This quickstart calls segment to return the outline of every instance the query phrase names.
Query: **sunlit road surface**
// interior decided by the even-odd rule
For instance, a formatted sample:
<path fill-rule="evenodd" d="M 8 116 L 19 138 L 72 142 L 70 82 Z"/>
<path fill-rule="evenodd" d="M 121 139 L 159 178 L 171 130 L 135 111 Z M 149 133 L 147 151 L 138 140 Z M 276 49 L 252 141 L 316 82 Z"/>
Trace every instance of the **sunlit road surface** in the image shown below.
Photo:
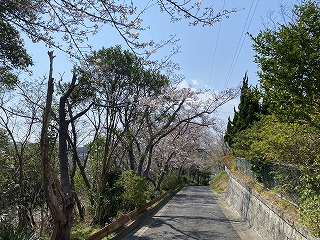
<path fill-rule="evenodd" d="M 223 201 L 221 196 L 212 192 L 209 187 L 203 186 L 192 186 L 184 188 L 163 208 L 151 218 L 146 221 L 141 227 L 130 234 L 125 238 L 126 240 L 139 239 L 207 239 L 216 240 L 234 239 L 257 240 L 263 240 L 260 236 L 251 229 L 249 229 L 246 223 L 242 221 L 239 215 L 228 207 Z"/>

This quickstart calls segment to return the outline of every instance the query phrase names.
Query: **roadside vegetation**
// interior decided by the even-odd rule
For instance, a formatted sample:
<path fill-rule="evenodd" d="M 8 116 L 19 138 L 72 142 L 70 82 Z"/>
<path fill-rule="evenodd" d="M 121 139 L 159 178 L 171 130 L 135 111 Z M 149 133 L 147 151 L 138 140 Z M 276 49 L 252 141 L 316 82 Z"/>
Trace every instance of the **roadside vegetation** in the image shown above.
<path fill-rule="evenodd" d="M 256 36 L 251 36 L 253 41 L 253 47 L 256 53 L 255 61 L 260 69 L 258 73 L 259 77 L 259 87 L 249 86 L 247 74 L 244 77 L 238 109 L 234 111 L 233 120 L 229 119 L 225 139 L 229 146 L 232 154 L 238 162 L 229 164 L 246 170 L 241 172 L 249 173 L 266 188 L 270 189 L 279 195 L 295 203 L 298 209 L 301 221 L 312 231 L 315 236 L 320 236 L 320 214 L 319 209 L 320 201 L 320 152 L 319 148 L 320 130 L 319 125 L 320 121 L 319 82 L 320 77 L 319 73 L 320 65 L 319 59 L 320 51 L 320 33 L 319 29 L 320 19 L 320 10 L 319 3 L 315 1 L 302 1 L 301 5 L 295 5 L 293 9 L 285 9 L 291 13 L 283 16 L 286 21 L 267 27 Z M 244 165 L 246 160 L 249 164 Z"/>
<path fill-rule="evenodd" d="M 228 182 L 228 174 L 224 171 L 223 171 L 214 176 L 215 177 L 211 179 L 210 183 L 211 189 L 218 193 L 224 193 L 226 190 Z"/>
<path fill-rule="evenodd" d="M 235 176 L 237 180 L 241 182 L 243 185 L 255 190 L 262 198 L 271 203 L 272 203 L 285 214 L 296 221 L 302 224 L 303 224 L 302 220 L 300 217 L 299 208 L 292 202 L 287 199 L 283 198 L 279 193 L 278 189 L 273 189 L 265 188 L 267 187 L 256 179 L 251 177 L 250 177 L 243 172 L 237 168 L 233 168 L 235 169 L 231 169 L 231 173 Z"/>

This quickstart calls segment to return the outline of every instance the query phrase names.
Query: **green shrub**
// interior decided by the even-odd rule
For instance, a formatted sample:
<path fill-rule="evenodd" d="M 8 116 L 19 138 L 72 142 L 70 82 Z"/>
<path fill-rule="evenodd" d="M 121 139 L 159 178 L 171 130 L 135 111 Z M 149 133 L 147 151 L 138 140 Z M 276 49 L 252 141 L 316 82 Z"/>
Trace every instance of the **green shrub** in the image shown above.
<path fill-rule="evenodd" d="M 121 196 L 123 205 L 123 207 L 122 207 L 124 211 L 130 211 L 142 206 L 150 199 L 152 193 L 152 189 L 148 181 L 144 178 L 135 174 L 133 171 L 129 170 L 130 171 L 124 171 L 121 175 L 117 183 L 117 184 L 123 188 L 123 192 Z"/>
<path fill-rule="evenodd" d="M 34 240 L 38 239 L 35 235 L 34 231 L 31 229 L 20 227 L 15 227 L 14 225 L 0 221 L 0 240 Z"/>
<path fill-rule="evenodd" d="M 178 187 L 183 184 L 183 180 L 174 172 L 170 172 L 165 176 L 163 181 L 161 185 L 161 189 L 165 191 L 173 190 L 177 188 Z"/>
<path fill-rule="evenodd" d="M 81 224 L 75 225 L 73 227 L 71 233 L 71 239 L 74 240 L 84 240 L 95 233 L 101 230 L 101 226 L 100 225 L 96 225 L 86 226 L 82 223 Z"/>
<path fill-rule="evenodd" d="M 93 223 L 98 224 L 110 223 L 113 219 L 117 217 L 122 210 L 122 195 L 124 191 L 123 187 L 118 184 L 121 174 L 121 172 L 117 171 L 110 171 L 107 176 L 106 184 L 103 192 L 99 196 L 98 193 L 99 193 L 96 188 L 92 188 L 88 193 L 88 197 L 90 194 L 95 200 L 94 205 L 90 205 L 88 209 L 89 209 L 89 214 L 93 215 Z M 100 218 L 96 218 L 98 210 L 100 213 Z"/>
<path fill-rule="evenodd" d="M 309 227 L 310 227 L 312 231 L 315 236 L 320 236 L 320 196 L 318 195 L 307 197 L 304 201 L 300 206 L 301 218 L 304 223 Z"/>

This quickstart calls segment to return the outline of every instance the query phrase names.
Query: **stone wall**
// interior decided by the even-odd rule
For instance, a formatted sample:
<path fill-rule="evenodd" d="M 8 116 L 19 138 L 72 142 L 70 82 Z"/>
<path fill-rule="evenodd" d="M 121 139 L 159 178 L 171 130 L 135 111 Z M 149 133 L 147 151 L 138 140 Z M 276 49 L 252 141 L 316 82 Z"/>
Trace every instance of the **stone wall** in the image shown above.
<path fill-rule="evenodd" d="M 240 183 L 235 177 L 231 175 L 230 171 L 226 169 L 229 175 L 229 180 L 227 190 L 225 196 L 226 201 L 229 205 L 232 208 L 239 213 L 243 220 L 247 221 L 250 226 L 259 233 L 262 238 L 268 240 L 285 240 L 289 239 L 296 240 L 315 240 L 305 228 L 299 226 L 299 224 L 288 217 L 275 206 L 269 202 L 261 198 L 259 194 L 250 187 Z"/>

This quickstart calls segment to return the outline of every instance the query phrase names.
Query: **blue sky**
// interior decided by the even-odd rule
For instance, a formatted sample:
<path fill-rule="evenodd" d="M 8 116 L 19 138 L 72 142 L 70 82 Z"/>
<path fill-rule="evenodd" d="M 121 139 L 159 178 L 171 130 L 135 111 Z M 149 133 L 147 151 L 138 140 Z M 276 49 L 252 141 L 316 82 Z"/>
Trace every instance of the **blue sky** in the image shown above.
<path fill-rule="evenodd" d="M 158 7 L 154 6 L 145 13 L 143 17 L 143 26 L 150 26 L 150 30 L 146 30 L 141 34 L 141 38 L 159 40 L 169 38 L 170 35 L 176 35 L 182 51 L 171 59 L 180 64 L 180 69 L 179 73 L 185 76 L 185 85 L 191 84 L 196 88 L 200 88 L 205 87 L 216 90 L 221 90 L 241 84 L 244 75 L 247 70 L 249 78 L 249 83 L 253 85 L 258 84 L 258 79 L 256 73 L 258 69 L 253 61 L 254 59 L 254 52 L 251 47 L 252 42 L 246 32 L 256 36 L 260 30 L 264 30 L 264 24 L 269 22 L 268 16 L 271 12 L 275 21 L 281 22 L 280 9 L 280 4 L 287 4 L 290 10 L 294 3 L 299 3 L 299 0 L 241 0 L 214 0 L 213 4 L 217 10 L 222 9 L 224 4 L 226 9 L 238 8 L 239 12 L 231 13 L 228 19 L 223 19 L 221 23 L 217 23 L 213 26 L 209 27 L 195 26 L 197 27 L 188 26 L 188 22 L 184 20 L 174 23 L 170 23 L 169 17 L 164 13 L 160 13 Z M 49 49 L 40 43 L 34 44 L 26 40 L 27 48 L 36 63 L 33 69 L 33 77 L 41 77 L 48 74 L 48 58 L 46 53 Z M 119 44 L 125 45 L 115 30 L 109 28 L 105 28 L 98 34 L 90 38 L 90 43 L 97 50 L 103 46 L 107 47 Z M 66 55 L 56 50 L 54 66 L 55 77 L 59 79 L 59 74 L 65 73 L 66 78 L 70 77 L 70 73 L 73 64 Z M 223 121 L 227 120 L 228 116 L 233 114 L 233 109 L 238 103 L 238 99 L 224 106 L 220 111 L 220 117 Z M 155 57 L 158 58 L 167 55 L 171 48 L 165 48 L 156 53 Z M 210 0 L 203 0 L 203 4 L 211 4 Z"/>

